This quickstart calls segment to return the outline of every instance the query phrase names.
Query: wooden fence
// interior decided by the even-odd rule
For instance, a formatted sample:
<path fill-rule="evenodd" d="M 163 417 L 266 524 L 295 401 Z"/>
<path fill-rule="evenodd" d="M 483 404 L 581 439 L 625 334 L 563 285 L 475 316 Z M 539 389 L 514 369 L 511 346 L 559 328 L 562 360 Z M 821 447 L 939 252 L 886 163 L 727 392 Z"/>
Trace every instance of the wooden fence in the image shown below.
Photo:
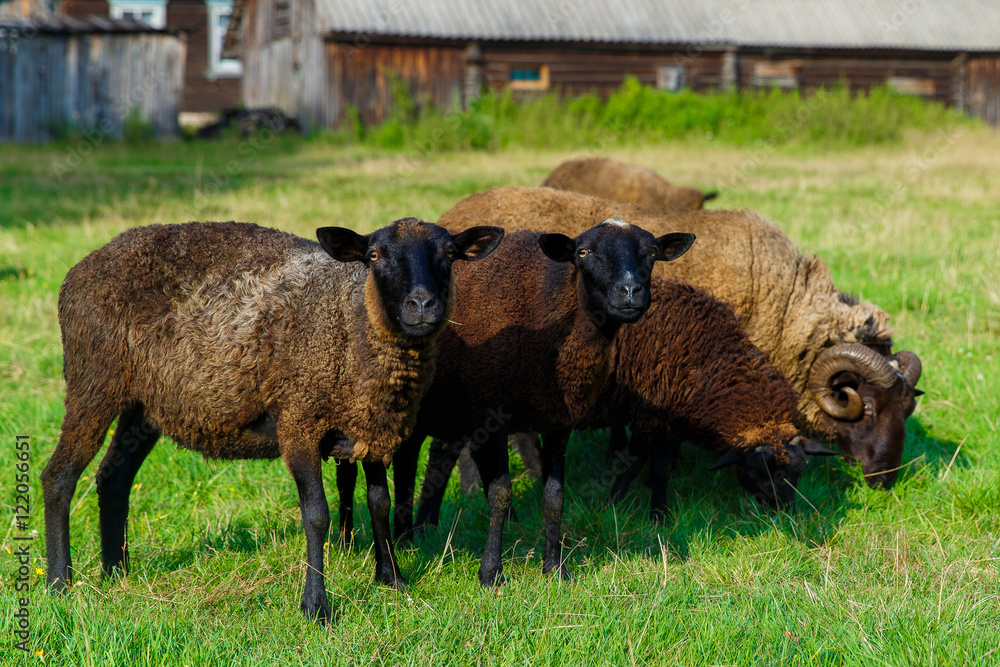
<path fill-rule="evenodd" d="M 92 17 L 82 20 L 60 18 L 0 21 L 0 141 L 43 142 L 69 132 L 85 132 L 88 136 L 111 139 L 122 138 L 129 118 L 150 126 L 156 137 L 172 136 L 178 134 L 178 114 L 182 100 L 186 45 L 182 37 L 130 20 Z"/>

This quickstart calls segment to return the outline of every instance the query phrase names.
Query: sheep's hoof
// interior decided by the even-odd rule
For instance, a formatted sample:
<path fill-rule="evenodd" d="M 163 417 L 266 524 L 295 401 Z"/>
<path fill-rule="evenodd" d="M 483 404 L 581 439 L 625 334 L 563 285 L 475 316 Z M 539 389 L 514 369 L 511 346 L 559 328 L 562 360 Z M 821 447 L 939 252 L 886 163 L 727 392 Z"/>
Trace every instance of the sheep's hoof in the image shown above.
<path fill-rule="evenodd" d="M 354 546 L 354 531 L 348 532 L 341 532 L 339 538 L 339 544 L 342 549 L 346 551 L 352 550 Z"/>
<path fill-rule="evenodd" d="M 308 602 L 303 600 L 300 607 L 305 615 L 321 626 L 326 626 L 332 622 L 332 613 L 329 604 L 324 595 L 323 600 Z"/>
<path fill-rule="evenodd" d="M 394 541 L 397 548 L 408 548 L 414 546 L 416 528 L 412 528 L 404 531 L 396 536 Z"/>
<path fill-rule="evenodd" d="M 559 565 L 549 564 L 543 566 L 543 574 L 550 574 L 553 576 L 557 576 L 560 581 L 573 581 L 573 576 L 564 565 L 560 563 Z"/>
<path fill-rule="evenodd" d="M 670 519 L 670 514 L 669 510 L 663 509 L 653 509 L 650 514 L 650 519 L 655 526 L 665 526 Z"/>
<path fill-rule="evenodd" d="M 502 571 L 502 568 L 498 568 L 495 572 L 480 570 L 479 574 L 479 578 L 482 586 L 487 588 L 492 587 L 500 587 L 506 583 L 506 579 Z"/>
<path fill-rule="evenodd" d="M 51 578 L 47 583 L 47 587 L 50 593 L 54 595 L 68 595 L 69 591 L 69 586 L 67 581 L 60 577 Z"/>
<path fill-rule="evenodd" d="M 380 583 L 399 592 L 405 591 L 409 586 L 408 581 L 399 572 L 389 574 L 381 575 L 377 578 Z"/>

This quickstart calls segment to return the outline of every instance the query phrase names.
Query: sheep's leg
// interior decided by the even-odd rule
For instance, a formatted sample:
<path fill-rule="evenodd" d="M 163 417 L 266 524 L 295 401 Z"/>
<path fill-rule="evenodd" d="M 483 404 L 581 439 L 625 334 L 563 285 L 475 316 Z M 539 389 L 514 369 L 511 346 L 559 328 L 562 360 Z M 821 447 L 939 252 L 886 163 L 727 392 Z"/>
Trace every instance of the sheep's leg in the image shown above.
<path fill-rule="evenodd" d="M 418 434 L 407 439 L 397 451 L 393 459 L 395 494 L 395 506 L 393 514 L 394 534 L 397 544 L 410 544 L 414 541 L 413 524 L 413 511 L 415 484 L 420 447 L 425 436 Z"/>
<path fill-rule="evenodd" d="M 618 473 L 616 480 L 611 491 L 611 498 L 613 503 L 619 504 L 645 464 L 649 456 L 648 439 L 641 436 L 634 431 L 628 443 L 627 450 L 620 448 L 612 463 L 612 471 Z M 624 438 L 624 427 L 622 425 L 620 435 Z M 612 435 L 616 432 L 613 428 Z"/>
<path fill-rule="evenodd" d="M 670 510 L 667 500 L 667 492 L 671 470 L 679 449 L 679 441 L 674 440 L 667 443 L 662 447 L 653 446 L 653 442 L 649 442 L 651 471 L 650 475 L 651 499 L 650 518 L 654 523 L 664 525 L 669 518 Z"/>
<path fill-rule="evenodd" d="M 561 525 L 564 501 L 565 452 L 571 429 L 563 429 L 546 434 L 543 438 L 542 457 L 544 484 L 542 504 L 545 528 L 545 538 L 543 558 L 543 572 L 548 573 L 555 570 L 562 579 L 569 579 L 570 575 L 562 559 Z"/>
<path fill-rule="evenodd" d="M 466 446 L 461 449 L 458 461 L 459 472 L 463 492 L 469 494 L 475 487 L 482 487 L 482 481 L 471 453 L 472 447 Z M 537 434 L 516 434 L 509 439 L 510 446 L 520 452 L 521 443 L 519 443 L 519 438 L 524 437 L 536 441 L 535 444 L 527 445 L 529 449 L 529 456 L 533 452 L 537 460 L 537 464 L 534 469 L 528 468 L 527 473 L 535 477 L 541 476 L 541 457 L 537 445 Z M 519 523 L 515 507 L 511 505 L 508 511 L 507 522 Z"/>
<path fill-rule="evenodd" d="M 427 467 L 423 484 L 414 520 L 414 527 L 419 527 L 425 524 L 438 525 L 440 509 L 450 476 L 465 441 L 450 443 L 434 437 L 431 442 Z"/>
<path fill-rule="evenodd" d="M 358 464 L 343 459 L 336 464 L 336 481 L 338 489 L 339 505 L 339 537 L 341 546 L 348 549 L 353 545 L 354 537 L 353 519 L 354 497 L 358 468 Z"/>
<path fill-rule="evenodd" d="M 609 443 L 606 456 L 606 464 L 610 467 L 617 458 L 619 453 L 627 451 L 628 445 L 628 435 L 626 429 L 626 424 L 623 422 L 613 422 L 610 428 Z"/>
<path fill-rule="evenodd" d="M 323 487 L 320 452 L 318 447 L 301 446 L 297 448 L 286 447 L 282 457 L 294 480 L 299 494 L 300 507 L 307 543 L 307 568 L 301 608 L 308 617 L 315 618 L 321 625 L 333 620 L 324 584 L 323 566 L 324 546 L 330 522 L 329 510 Z M 294 441 L 301 444 L 308 442 L 308 438 L 298 437 Z M 278 435 L 282 442 L 287 442 L 288 438 L 281 438 L 281 430 Z"/>
<path fill-rule="evenodd" d="M 479 571 L 479 579 L 483 586 L 502 585 L 505 580 L 502 570 L 502 534 L 504 525 L 511 503 L 512 492 L 508 458 L 507 433 L 501 430 L 490 434 L 487 441 L 481 446 L 471 448 L 472 454 L 484 483 L 484 490 L 489 504 L 490 520 L 488 536 Z"/>
<path fill-rule="evenodd" d="M 367 500 L 372 522 L 376 563 L 376 580 L 397 590 L 404 590 L 408 583 L 399 570 L 393 549 L 389 524 L 391 502 L 388 489 L 385 465 L 379 462 L 363 462 L 367 483 Z"/>
<path fill-rule="evenodd" d="M 126 574 L 130 568 L 127 535 L 127 522 L 130 492 L 137 472 L 160 436 L 160 430 L 155 424 L 145 419 L 143 406 L 139 405 L 128 408 L 121 413 L 110 445 L 99 467 L 96 477 L 96 483 L 100 513 L 102 560 L 104 577 L 110 577 L 117 568 Z"/>
<path fill-rule="evenodd" d="M 48 567 L 47 584 L 55 591 L 63 591 L 72 578 L 69 527 L 70 504 L 79 477 L 102 445 L 107 431 L 117 412 L 113 409 L 83 410 L 68 398 L 66 415 L 62 424 L 59 442 L 50 460 L 41 475 L 43 489 Z"/>
<path fill-rule="evenodd" d="M 525 470 L 530 477 L 537 479 L 543 476 L 543 463 L 542 454 L 539 445 L 539 436 L 535 433 L 518 433 L 511 437 L 510 441 L 513 447 L 521 457 Z"/>
<path fill-rule="evenodd" d="M 477 488 L 482 487 L 482 482 L 472 457 L 469 446 L 466 446 L 461 449 L 458 459 L 458 464 L 460 484 L 463 493 L 470 494 Z"/>

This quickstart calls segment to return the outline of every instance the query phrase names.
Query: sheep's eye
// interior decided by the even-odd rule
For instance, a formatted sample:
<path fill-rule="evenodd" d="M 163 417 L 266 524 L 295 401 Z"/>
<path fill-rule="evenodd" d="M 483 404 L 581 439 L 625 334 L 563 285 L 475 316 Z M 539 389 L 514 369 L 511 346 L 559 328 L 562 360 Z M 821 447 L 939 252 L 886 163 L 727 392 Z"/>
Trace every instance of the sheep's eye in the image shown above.
<path fill-rule="evenodd" d="M 454 247 L 448 247 L 445 252 L 446 257 L 449 258 L 455 258 L 456 255 L 456 251 Z"/>
<path fill-rule="evenodd" d="M 654 257 L 657 255 L 657 248 L 655 247 L 651 247 L 649 251 L 649 254 Z"/>
<path fill-rule="evenodd" d="M 867 416 L 874 416 L 874 410 L 873 406 L 871 402 L 866 401 L 864 404 L 864 414 Z"/>
<path fill-rule="evenodd" d="M 368 260 L 373 262 L 378 260 L 380 257 L 379 253 L 375 250 L 370 250 L 367 256 Z"/>
<path fill-rule="evenodd" d="M 578 257 L 583 258 L 589 255 L 590 251 L 586 249 L 580 249 L 578 252 Z"/>

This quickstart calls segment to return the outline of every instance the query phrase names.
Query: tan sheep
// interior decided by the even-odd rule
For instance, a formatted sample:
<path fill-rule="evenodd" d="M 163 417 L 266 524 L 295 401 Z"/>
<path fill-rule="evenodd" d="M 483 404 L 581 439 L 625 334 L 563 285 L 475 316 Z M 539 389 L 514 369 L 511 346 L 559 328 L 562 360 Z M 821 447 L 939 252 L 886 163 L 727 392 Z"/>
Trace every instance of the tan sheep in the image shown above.
<path fill-rule="evenodd" d="M 665 209 L 611 201 L 549 188 L 522 188 L 506 187 L 475 194 L 458 203 L 438 221 L 454 231 L 479 223 L 500 225 L 512 229 L 542 229 L 571 234 L 609 216 L 619 216 L 657 235 L 667 229 L 693 232 L 699 239 L 691 251 L 677 261 L 659 266 L 658 272 L 686 280 L 733 306 L 755 345 L 766 352 L 802 396 L 798 409 L 800 429 L 811 437 L 837 443 L 843 455 L 860 461 L 869 485 L 891 485 L 900 463 L 905 435 L 904 420 L 913 412 L 921 368 L 917 355 L 904 351 L 893 354 L 889 316 L 874 304 L 860 302 L 836 289 L 826 265 L 815 256 L 803 255 L 778 227 L 754 212 Z"/>
<path fill-rule="evenodd" d="M 557 166 L 547 178 L 542 186 L 582 193 L 617 201 L 623 201 L 666 208 L 702 209 L 705 202 L 718 197 L 716 192 L 703 193 L 696 189 L 674 185 L 651 169 L 600 157 L 567 161 Z"/>

